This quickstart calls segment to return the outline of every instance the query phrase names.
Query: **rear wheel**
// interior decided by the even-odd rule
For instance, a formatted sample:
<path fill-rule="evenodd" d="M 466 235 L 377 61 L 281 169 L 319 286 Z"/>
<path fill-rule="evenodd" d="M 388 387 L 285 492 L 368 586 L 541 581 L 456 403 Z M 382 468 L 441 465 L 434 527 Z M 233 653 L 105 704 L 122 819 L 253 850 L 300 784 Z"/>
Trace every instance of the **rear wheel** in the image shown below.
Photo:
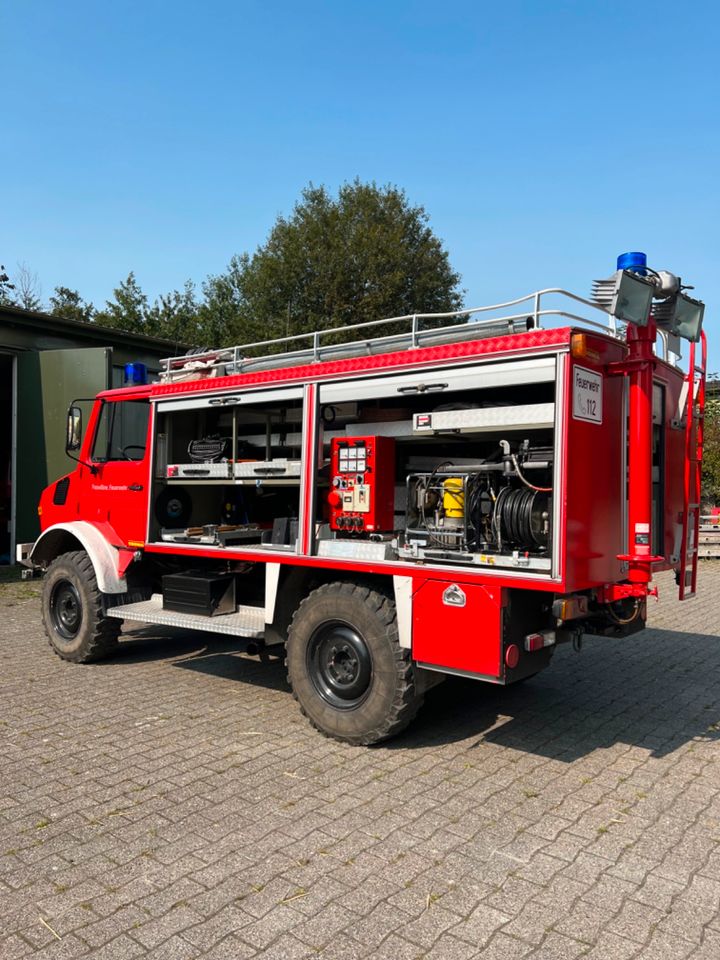
<path fill-rule="evenodd" d="M 85 663 L 98 660 L 108 655 L 116 645 L 121 627 L 121 621 L 103 616 L 102 595 L 99 589 L 92 562 L 85 551 L 76 551 L 59 556 L 49 567 L 43 581 L 42 612 L 46 635 L 54 652 L 63 659 L 78 663 Z"/>
<path fill-rule="evenodd" d="M 410 652 L 399 646 L 395 605 L 388 596 L 371 588 L 347 583 L 331 583 L 316 589 L 298 607 L 288 630 L 287 657 L 288 679 L 303 712 L 314 726 L 327 736 L 350 743 L 368 745 L 391 737 L 408 725 L 421 706 L 422 697 L 418 692 Z"/>

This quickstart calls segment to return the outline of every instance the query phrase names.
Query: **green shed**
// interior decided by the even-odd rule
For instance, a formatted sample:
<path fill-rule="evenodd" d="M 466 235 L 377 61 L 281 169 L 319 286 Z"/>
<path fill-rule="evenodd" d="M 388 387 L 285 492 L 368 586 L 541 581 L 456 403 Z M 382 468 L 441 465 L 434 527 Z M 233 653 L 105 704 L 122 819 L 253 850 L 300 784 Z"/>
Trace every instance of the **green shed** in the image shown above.
<path fill-rule="evenodd" d="M 184 352 L 185 345 L 0 304 L 0 564 L 14 562 L 16 543 L 33 541 L 39 533 L 37 506 L 40 493 L 44 487 L 74 468 L 65 453 L 65 430 L 67 407 L 75 398 L 92 398 L 98 391 L 123 384 L 125 364 L 134 360 L 146 364 L 150 374 L 158 372 L 162 358 Z"/>

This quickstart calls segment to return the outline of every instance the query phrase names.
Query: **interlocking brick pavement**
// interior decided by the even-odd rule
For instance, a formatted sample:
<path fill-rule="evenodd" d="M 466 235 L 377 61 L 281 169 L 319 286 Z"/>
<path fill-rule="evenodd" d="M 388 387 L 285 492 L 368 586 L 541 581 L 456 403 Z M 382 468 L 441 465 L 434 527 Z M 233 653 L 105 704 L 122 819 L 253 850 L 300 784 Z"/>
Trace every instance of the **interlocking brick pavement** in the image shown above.
<path fill-rule="evenodd" d="M 323 739 L 306 724 L 287 691 L 281 663 L 258 663 L 219 638 L 142 627 L 128 631 L 113 660 L 84 668 L 61 662 L 43 641 L 36 583 L 0 586 L 0 958 L 207 960 L 258 958 L 497 960 L 584 958 L 588 960 L 709 960 L 720 955 L 720 565 L 703 564 L 698 599 L 679 605 L 670 576 L 660 576 L 661 604 L 651 606 L 651 630 L 626 640 L 587 640 L 580 655 L 563 646 L 549 669 L 527 683 L 507 690 L 454 679 L 431 691 L 416 725 L 397 740 L 373 749 L 354 748 Z"/>

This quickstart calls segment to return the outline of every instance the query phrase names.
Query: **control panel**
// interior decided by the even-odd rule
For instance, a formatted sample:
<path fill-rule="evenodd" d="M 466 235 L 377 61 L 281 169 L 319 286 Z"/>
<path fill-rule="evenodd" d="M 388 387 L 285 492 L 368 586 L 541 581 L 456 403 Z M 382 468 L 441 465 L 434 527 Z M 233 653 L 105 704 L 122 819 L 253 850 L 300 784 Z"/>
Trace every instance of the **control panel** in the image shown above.
<path fill-rule="evenodd" d="M 395 462 L 395 442 L 393 438 L 371 436 L 365 437 L 331 438 L 330 492 L 328 496 L 331 529 L 343 532 L 391 532 L 394 528 Z"/>

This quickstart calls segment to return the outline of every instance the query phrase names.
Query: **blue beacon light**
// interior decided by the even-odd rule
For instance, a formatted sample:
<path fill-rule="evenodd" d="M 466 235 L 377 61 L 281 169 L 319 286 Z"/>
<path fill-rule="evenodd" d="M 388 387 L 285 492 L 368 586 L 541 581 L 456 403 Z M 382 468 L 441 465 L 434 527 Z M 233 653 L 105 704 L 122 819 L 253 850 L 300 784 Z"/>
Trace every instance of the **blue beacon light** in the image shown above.
<path fill-rule="evenodd" d="M 143 385 L 148 382 L 147 366 L 143 363 L 139 362 L 130 362 L 125 364 L 124 369 L 124 386 L 134 386 Z"/>
<path fill-rule="evenodd" d="M 647 276 L 647 255 L 643 252 L 627 252 L 618 256 L 617 261 L 617 270 L 628 270 L 643 276 Z"/>

